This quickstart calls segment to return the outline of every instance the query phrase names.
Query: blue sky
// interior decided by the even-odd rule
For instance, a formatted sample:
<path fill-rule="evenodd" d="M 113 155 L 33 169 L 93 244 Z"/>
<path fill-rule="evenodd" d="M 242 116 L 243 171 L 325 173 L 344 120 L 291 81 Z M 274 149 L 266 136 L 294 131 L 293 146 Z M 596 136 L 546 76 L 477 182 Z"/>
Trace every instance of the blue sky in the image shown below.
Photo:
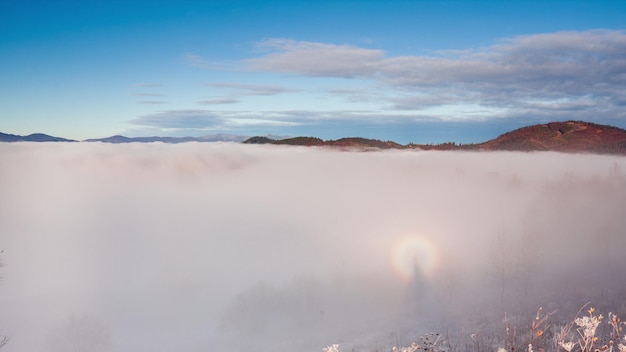
<path fill-rule="evenodd" d="M 221 133 L 248 135 L 317 136 L 325 139 L 355 136 L 393 140 L 404 143 L 473 142 L 487 140 L 513 128 L 547 121 L 577 119 L 626 127 L 626 2 L 622 1 L 148 1 L 51 1 L 5 0 L 0 3 L 0 132 L 19 134 L 39 132 L 76 139 L 104 137 L 116 134 L 132 136 L 160 135 L 197 136 Z"/>

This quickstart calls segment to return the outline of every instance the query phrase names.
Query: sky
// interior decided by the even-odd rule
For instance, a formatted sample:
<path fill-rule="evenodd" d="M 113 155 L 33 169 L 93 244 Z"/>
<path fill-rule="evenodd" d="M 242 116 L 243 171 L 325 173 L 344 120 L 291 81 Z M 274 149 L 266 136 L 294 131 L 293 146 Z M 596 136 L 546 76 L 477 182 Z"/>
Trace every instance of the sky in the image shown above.
<path fill-rule="evenodd" d="M 0 132 L 24 135 L 37 132 L 80 140 L 121 134 L 129 136 L 201 136 L 221 133 L 241 135 L 312 136 L 328 139 L 355 136 L 397 141 L 403 143 L 480 142 L 525 125 L 564 120 L 583 120 L 626 128 L 626 1 L 258 1 L 33 1 L 3 0 L 0 5 Z"/>

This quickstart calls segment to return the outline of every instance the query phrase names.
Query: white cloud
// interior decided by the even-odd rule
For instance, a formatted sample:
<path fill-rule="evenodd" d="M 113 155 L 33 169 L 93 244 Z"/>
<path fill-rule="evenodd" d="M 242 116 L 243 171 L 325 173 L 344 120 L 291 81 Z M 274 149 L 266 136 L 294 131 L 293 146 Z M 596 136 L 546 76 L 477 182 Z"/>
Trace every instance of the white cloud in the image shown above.
<path fill-rule="evenodd" d="M 212 65 L 201 56 L 194 53 L 186 53 L 183 58 L 184 62 L 196 68 L 209 69 Z"/>
<path fill-rule="evenodd" d="M 377 71 L 384 60 L 384 51 L 360 48 L 352 46 L 298 41 L 286 39 L 267 39 L 258 44 L 259 49 L 271 51 L 267 55 L 257 58 L 249 59 L 244 62 L 247 69 L 264 71 L 283 72 L 315 76 L 352 78 L 357 77 L 369 77 Z"/>
<path fill-rule="evenodd" d="M 219 88 L 229 90 L 233 92 L 233 96 L 265 96 L 276 95 L 286 93 L 297 92 L 297 89 L 289 88 L 276 85 L 253 84 L 233 83 L 218 82 L 209 84 L 210 87 Z"/>
<path fill-rule="evenodd" d="M 271 50 L 270 54 L 245 61 L 249 68 L 257 70 L 292 73 L 301 75 L 339 77 L 368 77 L 399 85 L 463 84 L 473 86 L 480 84 L 520 84 L 536 82 L 549 83 L 566 83 L 561 81 L 571 79 L 580 82 L 601 82 L 614 80 L 615 74 L 621 80 L 626 73 L 626 34 L 621 31 L 597 31 L 584 32 L 561 32 L 515 37 L 486 48 L 479 48 L 472 50 L 440 52 L 438 56 L 387 56 L 384 51 L 351 46 L 278 39 L 265 40 L 258 46 Z"/>
<path fill-rule="evenodd" d="M 593 119 L 607 117 L 623 116 L 624 93 L 623 88 L 626 83 L 626 35 L 623 31 L 594 30 L 583 32 L 573 31 L 528 35 L 505 39 L 489 47 L 439 52 L 429 56 L 389 56 L 382 50 L 369 49 L 352 46 L 279 39 L 268 39 L 259 43 L 258 47 L 269 52 L 243 62 L 245 68 L 251 70 L 286 73 L 305 76 L 370 79 L 394 93 L 385 97 L 393 109 L 419 110 L 432 105 L 476 104 L 508 110 L 511 116 L 529 113 L 527 101 L 543 100 L 550 110 L 571 113 L 573 118 Z"/>
<path fill-rule="evenodd" d="M 232 64 L 223 62 L 216 62 L 207 60 L 202 56 L 192 52 L 188 52 L 183 55 L 182 59 L 183 63 L 197 68 L 209 70 L 224 70 L 226 71 L 235 70 L 236 66 Z"/>
<path fill-rule="evenodd" d="M 265 118 L 251 118 L 239 117 L 232 119 L 228 120 L 228 124 L 232 126 L 245 126 L 249 125 L 262 126 L 296 126 L 300 124 L 295 121 L 274 120 Z"/>
<path fill-rule="evenodd" d="M 160 97 L 164 96 L 164 94 L 154 93 L 132 93 L 133 96 L 137 96 L 152 97 Z"/>
<path fill-rule="evenodd" d="M 144 87 L 148 88 L 155 87 L 160 87 L 164 85 L 157 83 L 136 83 L 138 84 L 134 84 L 134 86 L 139 87 Z"/>
<path fill-rule="evenodd" d="M 220 96 L 202 99 L 196 102 L 197 104 L 204 105 L 211 105 L 234 104 L 240 103 L 242 97 L 253 96 L 272 96 L 286 93 L 297 92 L 298 90 L 291 88 L 284 87 L 276 85 L 234 83 L 218 82 L 214 83 L 208 84 L 209 87 L 226 91 L 224 95 Z"/>
<path fill-rule="evenodd" d="M 150 104 L 148 105 L 166 104 L 170 102 L 161 99 L 167 95 L 161 93 L 147 92 L 143 92 L 132 92 L 131 95 L 133 96 L 149 98 L 154 98 L 150 100 L 137 101 L 140 104 Z M 140 87 L 145 89 L 149 89 L 158 88 L 162 86 L 161 84 L 143 83 L 145 84 L 136 84 L 135 87 Z"/>
<path fill-rule="evenodd" d="M 197 102 L 197 104 L 204 105 L 210 105 L 229 104 L 234 104 L 239 102 L 240 100 L 236 98 L 232 97 L 216 97 L 214 98 L 204 99 L 200 101 Z"/>
<path fill-rule="evenodd" d="M 153 105 L 164 104 L 168 104 L 168 102 L 166 101 L 150 100 L 146 100 L 148 101 L 140 101 L 137 103 L 144 104 L 149 104 Z"/>
<path fill-rule="evenodd" d="M 164 130 L 174 130 L 199 129 L 197 130 L 209 129 L 223 124 L 224 120 L 215 112 L 204 110 L 168 110 L 166 111 L 143 115 L 129 122 L 133 124 L 148 127 L 157 127 Z"/>
<path fill-rule="evenodd" d="M 303 121 L 310 120 L 311 116 L 309 112 L 283 111 L 266 111 L 262 112 L 248 111 L 190 110 L 168 110 L 160 112 L 143 115 L 130 121 L 130 123 L 140 127 L 139 131 L 144 130 L 157 134 L 193 135 L 203 131 L 230 131 L 241 129 L 241 133 L 245 134 L 248 127 L 279 126 L 285 127 L 298 126 Z M 222 102 L 216 100 L 211 104 L 224 104 L 229 102 L 225 98 Z"/>

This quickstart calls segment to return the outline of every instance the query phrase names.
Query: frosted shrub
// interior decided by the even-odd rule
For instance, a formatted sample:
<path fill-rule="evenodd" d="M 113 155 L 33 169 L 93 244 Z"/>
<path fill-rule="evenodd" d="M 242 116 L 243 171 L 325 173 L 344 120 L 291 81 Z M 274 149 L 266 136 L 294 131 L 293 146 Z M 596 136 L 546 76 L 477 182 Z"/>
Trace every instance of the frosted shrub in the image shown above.
<path fill-rule="evenodd" d="M 327 347 L 322 349 L 323 352 L 339 352 L 339 345 L 337 344 L 333 344 Z"/>
<path fill-rule="evenodd" d="M 578 331 L 580 332 L 583 339 L 592 339 L 595 335 L 596 330 L 600 323 L 600 319 L 602 318 L 602 314 L 598 317 L 592 316 L 583 316 L 585 317 L 575 319 L 575 322 L 579 327 Z"/>
<path fill-rule="evenodd" d="M 625 345 L 621 343 L 619 344 L 618 345 L 618 350 L 621 352 L 626 352 L 626 345 Z M 624 342 L 626 342 L 626 335 L 624 338 Z"/>
<path fill-rule="evenodd" d="M 419 347 L 416 343 L 412 343 L 411 346 L 407 347 L 400 347 L 398 350 L 398 348 L 394 346 L 392 349 L 392 352 L 414 352 L 418 350 L 419 348 Z"/>
<path fill-rule="evenodd" d="M 561 332 L 557 337 L 557 346 L 568 352 L 574 351 L 577 344 L 581 352 L 604 351 L 613 352 L 614 350 L 618 352 L 626 352 L 626 345 L 619 343 L 621 339 L 622 323 L 615 313 L 609 312 L 608 315 L 609 318 L 607 322 L 613 328 L 609 335 L 609 343 L 600 347 L 594 347 L 594 344 L 599 340 L 598 333 L 598 329 L 603 319 L 602 315 L 594 316 L 595 309 L 593 307 L 588 310 L 588 315 L 579 318 L 575 318 L 573 322 L 564 327 Z M 577 342 L 571 341 L 566 341 L 570 331 L 574 324 L 577 326 L 576 330 L 578 333 L 579 337 Z M 626 339 L 623 341 L 626 343 Z"/>
<path fill-rule="evenodd" d="M 420 349 L 420 346 L 415 343 L 413 343 L 408 347 L 401 347 L 399 348 L 394 346 L 391 351 L 394 352 L 414 352 Z M 322 352 L 339 352 L 339 346 L 338 344 L 334 344 L 322 349 Z M 429 349 L 425 348 L 423 349 L 427 350 Z"/>
<path fill-rule="evenodd" d="M 625 345 L 621 343 L 620 344 L 619 342 L 618 347 L 619 352 L 626 352 L 626 345 Z M 626 335 L 624 338 L 624 342 L 626 342 Z"/>
<path fill-rule="evenodd" d="M 576 318 L 574 321 L 578 327 L 577 331 L 581 337 L 579 344 L 583 352 L 592 351 L 594 343 L 597 341 L 597 337 L 595 336 L 597 328 L 603 318 L 603 315 L 595 316 L 593 314 L 595 310 L 592 306 L 588 311 L 589 315 L 580 318 Z"/>
<path fill-rule="evenodd" d="M 570 341 L 566 342 L 565 341 L 562 341 L 558 342 L 558 345 L 564 349 L 565 351 L 570 352 L 571 352 L 575 345 L 575 343 Z"/>
<path fill-rule="evenodd" d="M 581 317 L 580 314 L 589 303 L 587 303 L 579 310 L 574 319 L 562 326 L 557 330 L 556 326 L 547 323 L 548 318 L 552 316 L 556 311 L 541 316 L 542 309 L 540 308 L 530 325 L 531 331 L 522 335 L 518 335 L 515 327 L 510 328 L 508 319 L 505 313 L 506 336 L 504 341 L 498 341 L 494 339 L 486 346 L 494 346 L 493 349 L 481 348 L 480 340 L 477 334 L 468 335 L 475 343 L 473 350 L 471 345 L 463 345 L 459 343 L 452 344 L 448 343 L 449 338 L 443 339 L 439 333 L 432 333 L 421 336 L 418 343 L 413 343 L 407 347 L 392 347 L 390 352 L 463 352 L 467 351 L 482 352 L 491 350 L 499 352 L 617 352 L 626 352 L 626 336 L 622 336 L 624 322 L 619 319 L 616 314 L 609 312 L 606 319 L 602 314 L 596 316 L 594 307 L 587 309 L 587 315 Z M 340 352 L 337 344 L 322 349 L 323 352 Z M 516 340 L 518 338 L 522 340 L 518 350 Z M 504 343 L 505 347 L 496 347 L 500 343 Z M 546 339 L 550 340 L 552 344 L 546 345 Z M 606 329 L 606 324 L 610 325 L 610 329 Z M 509 330 L 513 330 L 512 335 Z M 376 351 L 381 351 L 377 347 Z"/>

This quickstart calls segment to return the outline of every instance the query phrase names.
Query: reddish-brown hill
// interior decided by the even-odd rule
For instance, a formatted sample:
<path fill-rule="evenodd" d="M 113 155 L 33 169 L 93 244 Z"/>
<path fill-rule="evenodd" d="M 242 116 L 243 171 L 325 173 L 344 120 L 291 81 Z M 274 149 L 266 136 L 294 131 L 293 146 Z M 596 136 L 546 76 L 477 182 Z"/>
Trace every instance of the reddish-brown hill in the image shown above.
<path fill-rule="evenodd" d="M 626 130 L 611 126 L 579 121 L 567 121 L 565 122 L 555 122 L 525 127 L 506 133 L 492 140 L 477 145 L 479 150 L 536 151 L 581 152 L 619 154 L 626 154 Z"/>

